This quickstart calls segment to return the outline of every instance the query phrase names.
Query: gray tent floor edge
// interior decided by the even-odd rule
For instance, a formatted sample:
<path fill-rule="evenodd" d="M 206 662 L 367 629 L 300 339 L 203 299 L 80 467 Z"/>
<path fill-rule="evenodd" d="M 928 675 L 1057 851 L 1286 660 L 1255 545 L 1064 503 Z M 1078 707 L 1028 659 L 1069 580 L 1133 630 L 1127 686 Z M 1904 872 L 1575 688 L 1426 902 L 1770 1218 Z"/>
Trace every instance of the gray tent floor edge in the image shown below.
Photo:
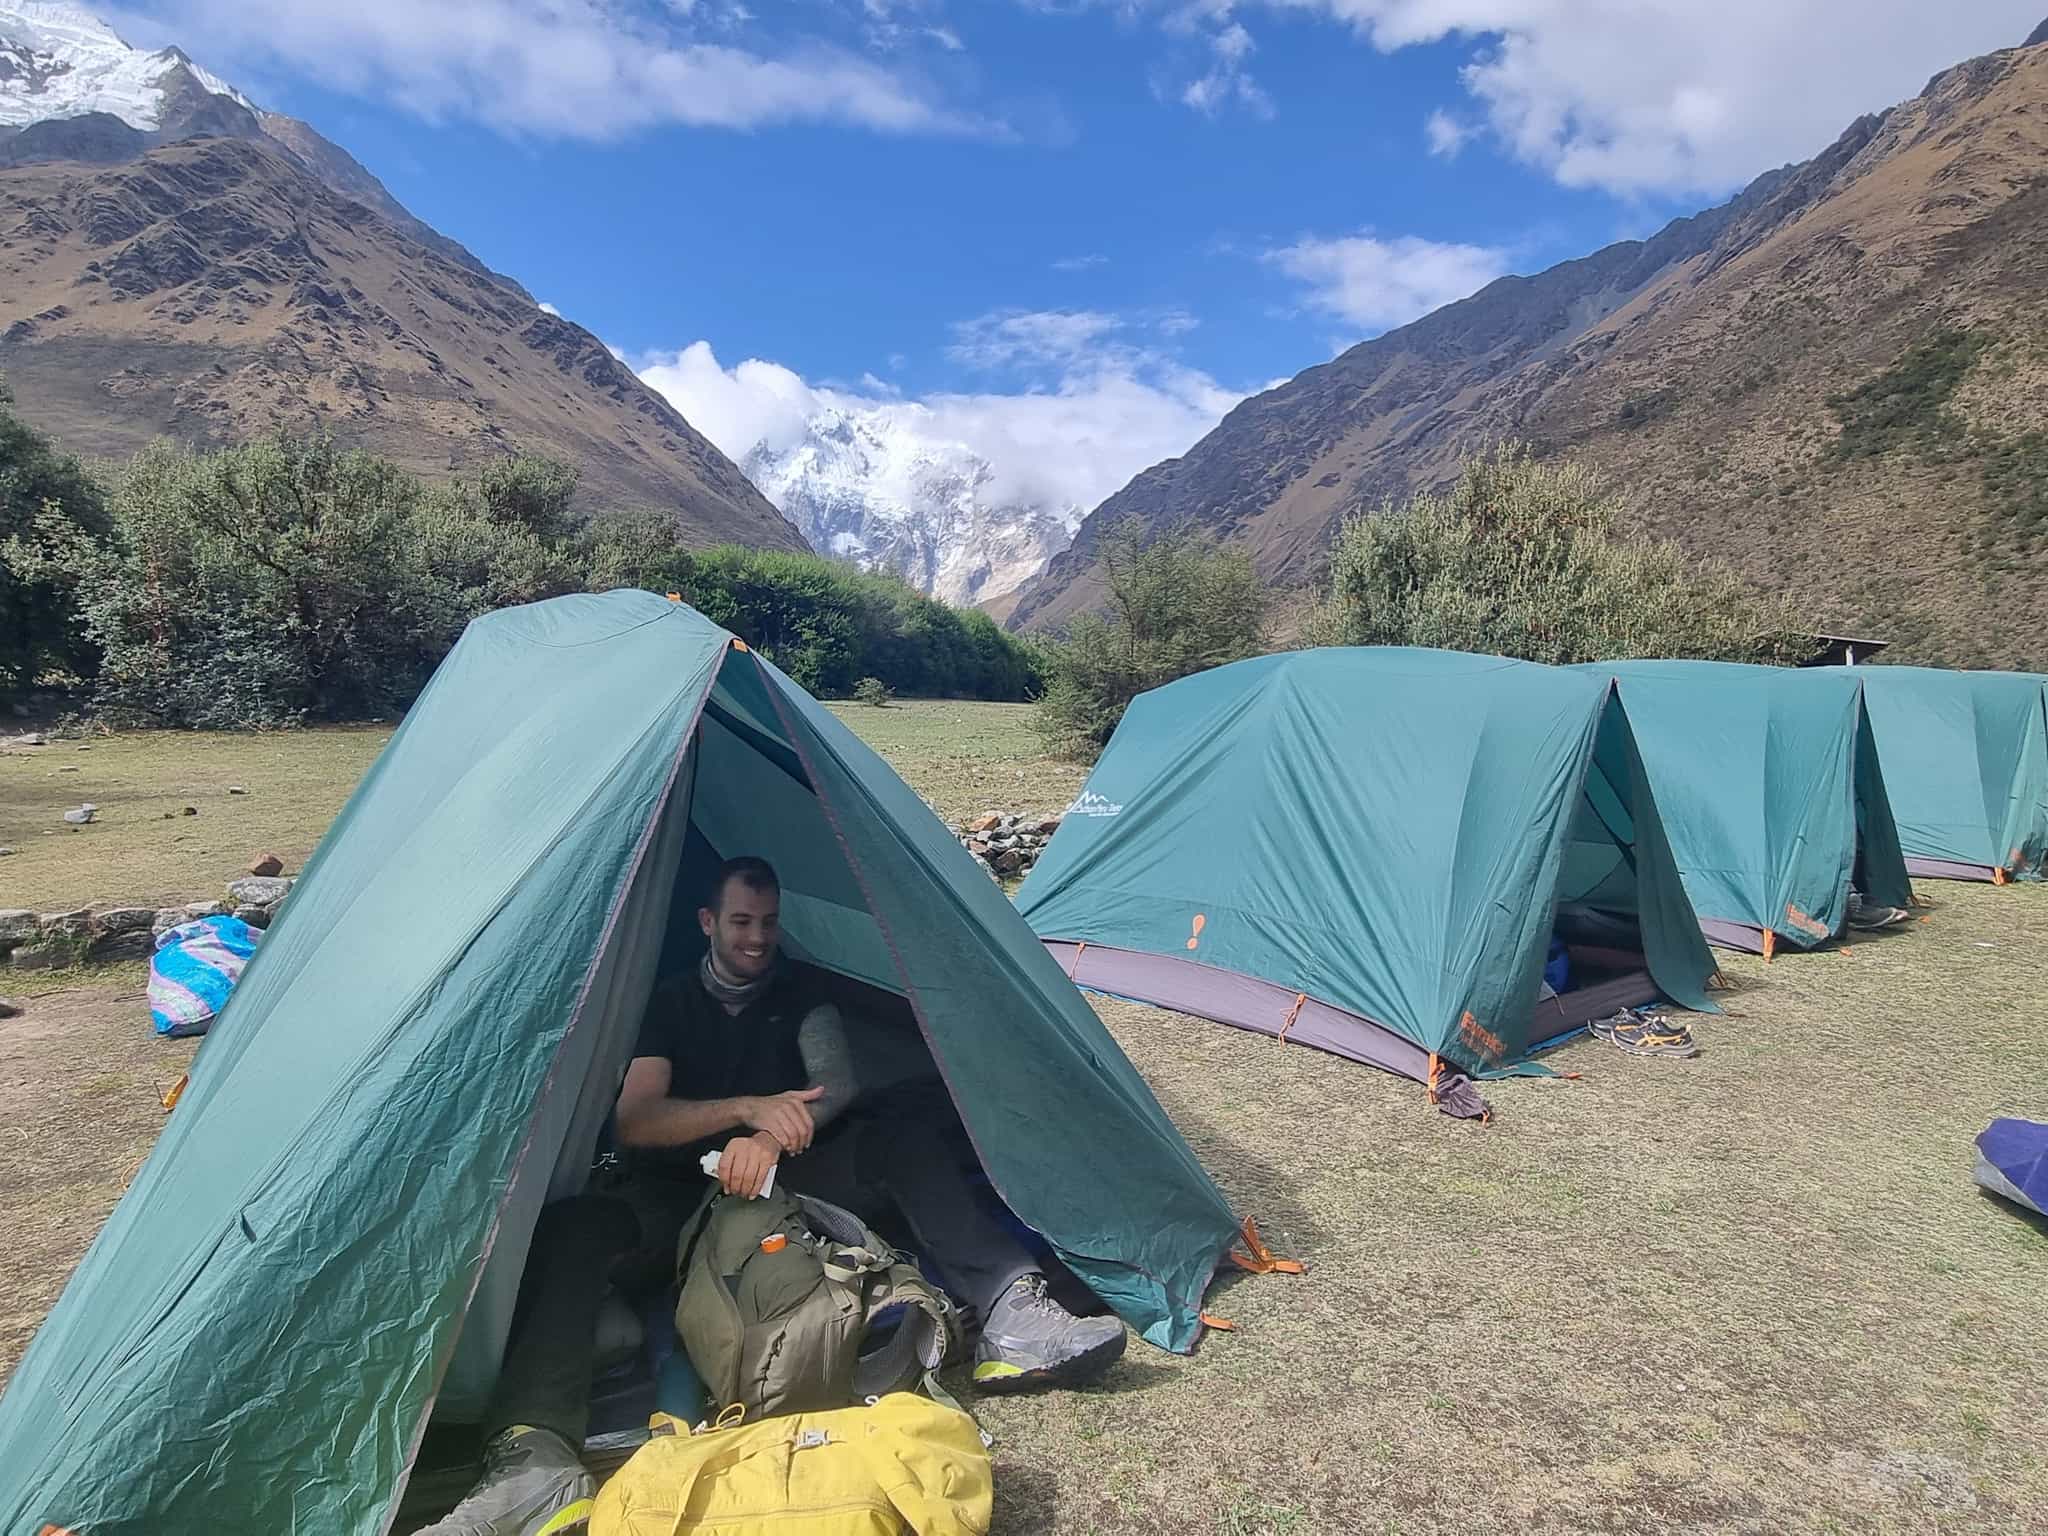
<path fill-rule="evenodd" d="M 1960 880 L 1987 883 L 1999 883 L 1999 872 L 1989 866 L 1948 859 L 1909 855 L 1904 859 L 1909 875 L 1918 878 Z"/>
<path fill-rule="evenodd" d="M 1711 945 L 1723 949 L 1752 954 L 1764 953 L 1763 930 L 1757 925 L 1701 916 L 1698 923 L 1701 932 Z"/>
<path fill-rule="evenodd" d="M 1184 1013 L 1309 1047 L 1427 1085 L 1439 1110 L 1456 1118 L 1488 1120 L 1491 1110 L 1471 1079 L 1463 1073 L 1433 1070 L 1433 1055 L 1372 1019 L 1256 977 L 1174 957 L 1105 946 L 1046 939 L 1046 949 L 1077 986 Z"/>
<path fill-rule="evenodd" d="M 1046 949 L 1079 987 L 1305 1045 L 1427 1085 L 1431 1083 L 1432 1054 L 1373 1019 L 1260 978 L 1176 957 L 1070 940 L 1043 939 Z M 1662 995 L 1647 970 L 1636 968 L 1591 986 L 1539 1001 L 1532 1012 L 1530 1038 L 1547 1046 L 1620 1009 L 1654 1004 Z M 1460 1118 L 1483 1118 L 1488 1112 L 1475 1087 L 1469 1095 L 1470 1115 L 1458 1106 L 1466 1096 L 1452 1094 L 1447 1073 L 1436 1080 L 1440 1108 Z"/>

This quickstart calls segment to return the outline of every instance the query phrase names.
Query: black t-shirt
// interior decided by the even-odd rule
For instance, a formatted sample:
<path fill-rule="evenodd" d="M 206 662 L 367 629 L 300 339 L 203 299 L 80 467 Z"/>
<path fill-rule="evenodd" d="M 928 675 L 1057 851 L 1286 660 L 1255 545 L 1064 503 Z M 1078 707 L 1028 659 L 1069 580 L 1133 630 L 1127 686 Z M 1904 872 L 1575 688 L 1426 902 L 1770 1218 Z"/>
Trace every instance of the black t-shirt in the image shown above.
<path fill-rule="evenodd" d="M 634 1056 L 667 1058 L 671 1066 L 670 1097 L 696 1101 L 775 1094 L 807 1086 L 807 1074 L 798 1043 L 799 1027 L 812 1008 L 829 999 L 825 974 L 800 962 L 784 960 L 773 987 L 737 1014 L 731 1014 L 706 992 L 695 970 L 661 983 L 655 991 L 642 1024 Z M 723 1148 L 736 1132 L 727 1132 L 686 1148 L 661 1150 L 645 1160 L 660 1167 L 693 1167 L 706 1151 Z"/>

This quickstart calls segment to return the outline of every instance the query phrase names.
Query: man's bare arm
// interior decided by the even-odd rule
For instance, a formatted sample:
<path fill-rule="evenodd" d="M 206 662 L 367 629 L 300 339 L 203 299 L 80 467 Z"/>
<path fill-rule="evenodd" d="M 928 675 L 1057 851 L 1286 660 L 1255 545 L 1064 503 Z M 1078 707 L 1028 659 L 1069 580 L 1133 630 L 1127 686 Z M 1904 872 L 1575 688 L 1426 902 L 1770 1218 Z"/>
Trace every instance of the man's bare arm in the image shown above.
<path fill-rule="evenodd" d="M 808 1105 L 821 1090 L 809 1089 L 791 1093 L 697 1101 L 669 1097 L 673 1068 L 666 1057 L 636 1057 L 630 1063 L 617 1105 L 616 1130 L 622 1145 L 638 1148 L 680 1147 L 747 1126 L 772 1137 L 784 1152 L 797 1152 L 808 1146 L 814 1130 Z"/>

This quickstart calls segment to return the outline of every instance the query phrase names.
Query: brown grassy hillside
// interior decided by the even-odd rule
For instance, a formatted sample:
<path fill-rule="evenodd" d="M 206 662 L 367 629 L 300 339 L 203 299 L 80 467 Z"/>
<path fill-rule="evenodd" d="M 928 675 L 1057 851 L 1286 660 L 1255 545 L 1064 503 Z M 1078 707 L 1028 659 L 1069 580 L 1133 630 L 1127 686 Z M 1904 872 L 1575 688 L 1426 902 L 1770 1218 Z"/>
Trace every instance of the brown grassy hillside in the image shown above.
<path fill-rule="evenodd" d="M 122 456 L 162 433 L 190 442 L 230 442 L 270 428 L 324 429 L 430 475 L 461 471 L 519 448 L 547 453 L 581 468 L 587 507 L 652 506 L 672 513 L 685 540 L 806 548 L 798 533 L 725 457 L 588 332 L 539 309 L 528 295 L 412 221 L 400 222 L 315 175 L 298 155 L 262 139 L 203 137 L 162 145 L 119 164 L 58 161 L 0 167 L 0 360 L 24 416 L 76 452 Z"/>

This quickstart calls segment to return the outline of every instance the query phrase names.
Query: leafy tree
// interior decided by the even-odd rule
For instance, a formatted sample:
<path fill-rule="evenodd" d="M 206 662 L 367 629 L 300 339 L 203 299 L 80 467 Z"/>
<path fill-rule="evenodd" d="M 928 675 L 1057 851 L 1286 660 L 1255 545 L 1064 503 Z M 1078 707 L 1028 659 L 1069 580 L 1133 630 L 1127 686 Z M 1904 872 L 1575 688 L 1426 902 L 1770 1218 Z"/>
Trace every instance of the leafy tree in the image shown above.
<path fill-rule="evenodd" d="M 1786 664 L 1801 659 L 1810 645 L 1786 603 L 1755 590 L 1719 562 L 1692 560 L 1672 543 L 1628 536 L 1616 530 L 1620 504 L 1587 469 L 1567 462 L 1537 462 L 1522 445 L 1506 444 L 1468 463 L 1454 489 L 1349 519 L 1333 548 L 1328 598 L 1306 626 L 1309 643 L 1424 646 L 1512 656 L 1559 664 L 1647 655 Z"/>
<path fill-rule="evenodd" d="M 0 377 L 0 549 L 11 540 L 22 541 L 33 565 L 36 524 L 45 519 L 87 541 L 105 538 L 109 525 L 103 490 L 74 457 L 58 453 L 44 437 L 12 411 L 13 396 Z M 62 569 L 36 564 L 34 576 L 0 557 L 0 696 L 30 687 L 48 670 L 87 677 L 97 657 L 77 624 L 72 580 Z"/>
<path fill-rule="evenodd" d="M 1105 531 L 1096 549 L 1106 594 L 1106 612 L 1081 615 L 1046 652 L 1047 683 L 1037 709 L 1037 727 L 1054 750 L 1091 760 L 1107 742 L 1130 702 L 1140 693 L 1205 669 L 1260 652 L 1266 599 L 1247 556 L 1204 544 L 1188 528 L 1174 528 L 1147 539 L 1143 527 L 1126 521 Z"/>

